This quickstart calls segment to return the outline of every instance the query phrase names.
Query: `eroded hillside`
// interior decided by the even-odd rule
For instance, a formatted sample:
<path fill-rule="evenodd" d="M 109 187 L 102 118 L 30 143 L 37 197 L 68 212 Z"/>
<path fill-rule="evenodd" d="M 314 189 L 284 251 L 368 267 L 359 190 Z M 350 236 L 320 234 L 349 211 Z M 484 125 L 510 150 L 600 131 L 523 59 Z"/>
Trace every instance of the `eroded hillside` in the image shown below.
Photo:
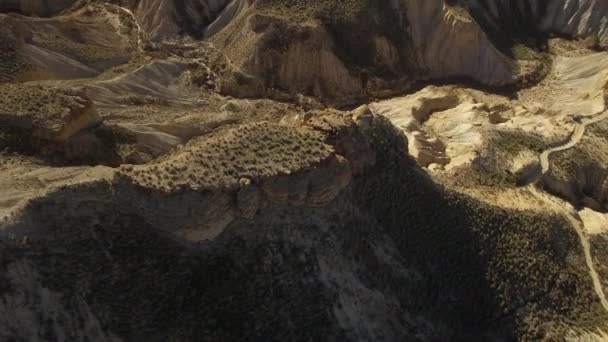
<path fill-rule="evenodd" d="M 608 251 L 608 154 L 608 6 L 602 0 L 472 0 L 312 1 L 244 0 L 113 0 L 46 1 L 11 0 L 0 5 L 0 341 L 603 341 L 608 335 Z"/>

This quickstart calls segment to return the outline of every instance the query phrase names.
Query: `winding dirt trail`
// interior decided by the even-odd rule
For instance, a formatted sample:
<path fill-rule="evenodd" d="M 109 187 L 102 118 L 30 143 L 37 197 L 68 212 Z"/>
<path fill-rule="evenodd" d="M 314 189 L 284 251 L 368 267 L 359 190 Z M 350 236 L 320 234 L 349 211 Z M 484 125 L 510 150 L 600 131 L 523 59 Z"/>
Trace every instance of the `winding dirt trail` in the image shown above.
<path fill-rule="evenodd" d="M 576 219 L 573 214 L 568 213 L 566 216 L 572 225 L 575 229 L 579 237 L 584 253 L 587 266 L 594 285 L 594 289 L 603 307 L 608 313 L 608 301 L 603 290 L 599 276 L 595 269 L 591 253 L 590 243 L 584 231 L 582 220 Z"/>
<path fill-rule="evenodd" d="M 570 149 L 578 144 L 584 136 L 587 126 L 601 121 L 608 118 L 608 111 L 604 111 L 603 113 L 600 113 L 592 118 L 586 119 L 581 119 L 581 122 L 576 124 L 575 128 L 568 142 L 562 145 L 555 147 L 549 149 L 542 152 L 540 156 L 541 173 L 538 178 L 548 172 L 550 165 L 549 159 L 551 154 L 554 153 Z"/>
<path fill-rule="evenodd" d="M 540 167 L 536 167 L 533 173 L 526 176 L 526 184 L 533 184 L 540 180 L 544 174 L 548 172 L 550 168 L 550 154 L 570 149 L 575 146 L 581 141 L 584 136 L 587 126 L 608 119 L 608 110 L 590 118 L 583 118 L 575 127 L 569 139 L 566 143 L 559 146 L 548 149 L 542 152 L 539 157 L 539 163 Z M 588 271 L 593 283 L 594 289 L 604 309 L 608 312 L 608 301 L 605 294 L 598 274 L 594 267 L 590 244 L 589 240 L 585 232 L 582 220 L 571 213 L 569 212 L 565 215 L 574 228 L 579 238 L 583 250 Z"/>
<path fill-rule="evenodd" d="M 576 124 L 574 129 L 567 142 L 558 146 L 550 148 L 542 152 L 539 157 L 539 162 L 520 178 L 518 182 L 520 186 L 526 186 L 537 183 L 550 169 L 550 156 L 555 153 L 567 150 L 577 145 L 585 135 L 586 127 L 592 124 L 608 119 L 608 110 L 600 113 L 591 118 L 586 118 L 582 119 Z"/>
<path fill-rule="evenodd" d="M 137 29 L 137 46 L 140 51 L 144 50 L 143 49 L 142 45 L 142 30 L 140 25 L 136 17 L 132 11 L 124 7 L 108 3 L 104 3 L 108 6 L 112 7 L 121 11 L 129 15 L 135 24 Z"/>

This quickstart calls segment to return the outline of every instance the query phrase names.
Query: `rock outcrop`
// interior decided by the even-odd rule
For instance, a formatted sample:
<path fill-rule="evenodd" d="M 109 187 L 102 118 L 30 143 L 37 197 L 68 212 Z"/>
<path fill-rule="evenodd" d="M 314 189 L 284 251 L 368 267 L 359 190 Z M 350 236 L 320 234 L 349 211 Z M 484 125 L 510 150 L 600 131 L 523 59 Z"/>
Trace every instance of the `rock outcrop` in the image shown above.
<path fill-rule="evenodd" d="M 540 25 L 543 30 L 562 34 L 577 38 L 586 38 L 590 37 L 596 40 L 598 46 L 608 47 L 608 3 L 601 0 L 584 0 L 568 1 L 563 0 L 548 2 L 546 12 L 540 21 Z"/>
<path fill-rule="evenodd" d="M 183 62 L 175 60 L 163 60 L 145 64 L 133 71 L 107 80 L 92 82 L 86 86 L 86 93 L 99 107 L 117 107 L 140 103 L 144 104 L 147 103 L 171 103 L 175 104 L 184 103 L 190 103 L 195 102 L 180 95 L 176 85 L 180 82 L 180 78 L 187 69 L 187 65 Z"/>
<path fill-rule="evenodd" d="M 62 11 L 64 2 L 4 1 L 13 13 L 0 16 L 0 341 L 303 341 L 535 341 L 591 338 L 608 330 L 606 213 L 608 209 L 608 113 L 596 116 L 608 104 L 608 58 L 602 50 L 606 7 L 600 0 L 427 0 L 175 0 L 83 0 Z M 27 11 L 14 4 L 48 4 Z M 27 17 L 38 10 L 49 18 Z"/>
<path fill-rule="evenodd" d="M 208 26 L 212 25 L 225 9 L 229 11 L 231 9 L 230 4 L 236 2 L 231 0 L 189 0 L 181 1 L 159 0 L 140 0 L 130 5 L 142 28 L 152 41 L 159 42 L 176 39 L 189 36 L 199 39 L 206 36 L 206 31 Z M 237 2 L 247 2 L 246 1 L 235 1 Z"/>
<path fill-rule="evenodd" d="M 324 339 L 328 332 L 347 340 L 375 339 L 385 335 L 406 340 L 413 336 L 406 327 L 417 328 L 416 336 L 463 339 L 485 333 L 507 339 L 520 335 L 512 330 L 512 320 L 503 318 L 503 311 L 513 312 L 524 337 L 538 332 L 534 318 L 540 316 L 552 322 L 542 336 L 561 331 L 583 311 L 597 312 L 580 261 L 565 251 L 575 250 L 574 238 L 559 218 L 523 212 L 512 213 L 485 206 L 470 199 L 445 193 L 403 153 L 406 142 L 402 134 L 383 118 L 362 110 L 353 115 L 337 112 L 305 118 L 301 126 L 259 124 L 225 128 L 205 138 L 201 136 L 170 156 L 145 166 L 125 166 L 120 169 L 98 168 L 96 173 L 58 181 L 13 205 L 0 224 L 2 257 L 9 261 L 2 269 L 3 290 L 0 305 L 2 312 L 35 312 L 34 318 L 0 319 L 3 336 L 73 336 L 73 340 L 95 339 L 106 341 L 177 337 L 187 342 L 205 337 L 212 339 L 248 340 L 251 336 L 241 318 L 228 328 L 211 319 L 212 330 L 201 328 L 194 318 L 222 319 L 240 314 L 263 327 L 254 334 L 261 339 L 276 335 L 286 319 L 306 339 Z M 254 169 L 270 160 L 272 168 L 217 175 L 210 173 L 239 165 L 237 156 L 260 158 Z M 223 148 L 225 168 L 214 168 L 213 144 Z M 280 288 L 295 310 L 277 296 L 263 295 Z M 362 169 L 353 177 L 347 170 L 355 157 Z M 154 177 L 173 174 L 178 180 L 171 186 Z M 373 270 L 391 281 L 369 279 L 364 275 Z M 445 289 L 437 293 L 426 293 L 433 284 Z M 87 329 L 70 325 L 78 319 L 87 324 Z M 217 182 L 206 184 L 214 176 L 224 178 L 225 184 Z M 320 154 L 303 152 L 317 146 Z M 368 146 L 371 151 L 356 150 L 356 146 Z M 180 319 L 170 319 L 173 308 Z M 471 299 L 487 305 L 470 305 Z M 192 164 L 182 164 L 189 154 Z M 487 316 L 498 318 L 487 324 Z M 43 297 L 42 304 L 30 304 Z M 410 313 L 422 318 L 410 320 Z M 556 286 L 551 279 L 562 279 Z M 142 172 L 154 168 L 155 174 Z M 390 325 L 384 317 L 393 317 Z M 527 298 L 522 304 L 516 298 Z"/>
<path fill-rule="evenodd" d="M 254 214 L 271 203 L 284 205 L 316 207 L 325 205 L 338 195 L 341 190 L 350 183 L 352 173 L 348 160 L 336 154 L 330 146 L 322 143 L 322 136 L 307 128 L 294 128 L 263 124 L 257 124 L 233 129 L 207 137 L 195 139 L 157 164 L 152 163 L 144 166 L 125 166 L 121 174 L 125 184 L 133 183 L 135 187 L 125 186 L 120 196 L 128 203 L 137 203 L 137 211 L 150 218 L 152 224 L 161 227 L 174 226 L 177 235 L 193 240 L 211 239 L 220 234 L 227 225 L 238 217 L 252 218 Z M 149 196 L 150 192 L 164 194 L 159 196 Z"/>
<path fill-rule="evenodd" d="M 539 39 L 541 33 L 565 35 L 574 38 L 592 38 L 597 46 L 608 46 L 608 6 L 604 0 L 557 0 L 553 1 L 531 0 L 464 0 L 465 5 L 472 10 L 478 20 L 488 29 L 496 34 L 504 34 L 504 38 L 510 37 L 521 38 L 527 34 Z"/>
<path fill-rule="evenodd" d="M 584 224 L 585 232 L 591 236 L 596 235 L 604 234 L 608 233 L 608 214 L 597 212 L 592 209 L 588 208 L 584 208 L 583 210 L 579 211 L 579 215 Z"/>
<path fill-rule="evenodd" d="M 486 126 L 490 126 L 490 114 L 486 105 L 477 103 L 470 97 L 460 95 L 453 89 L 430 86 L 412 95 L 378 102 L 370 104 L 370 108 L 373 112 L 386 117 L 397 127 L 401 129 L 408 138 L 408 151 L 422 167 L 433 169 L 452 169 L 471 162 L 478 157 L 484 144 L 483 132 Z"/>
<path fill-rule="evenodd" d="M 555 111 L 560 111 L 565 114 L 573 114 L 581 116 L 592 116 L 605 110 L 608 109 L 608 52 L 602 52 L 591 55 L 578 57 L 560 57 L 555 61 L 554 70 L 554 74 L 557 82 L 555 86 L 557 92 L 562 93 L 559 103 L 553 103 L 551 107 Z"/>
<path fill-rule="evenodd" d="M 519 70 L 516 62 L 502 53 L 473 18 L 461 7 L 447 5 L 443 0 L 428 1 L 386 2 L 380 4 L 364 1 L 358 2 L 353 11 L 326 18 L 318 15 L 314 6 L 297 21 L 290 21 L 290 11 L 298 12 L 288 4 L 281 5 L 286 8 L 280 12 L 267 10 L 268 5 L 263 1 L 258 2 L 235 18 L 225 29 L 212 37 L 212 41 L 225 52 L 245 76 L 237 77 L 224 85 L 224 92 L 241 96 L 271 95 L 282 91 L 294 95 L 300 93 L 317 97 L 327 102 L 350 103 L 372 96 L 386 96 L 401 89 L 406 89 L 418 80 L 454 78 L 468 79 L 490 86 L 514 85 L 524 74 L 532 72 Z M 379 16 L 387 18 L 380 22 L 373 19 Z M 367 30 L 360 29 L 363 21 Z M 330 6 L 324 2 L 318 7 Z M 353 40 L 354 31 L 358 38 Z"/>
<path fill-rule="evenodd" d="M 328 132 L 317 131 L 316 126 L 290 127 L 261 123 L 224 130 L 194 140 L 159 161 L 140 166 L 126 165 L 117 172 L 103 173 L 105 178 L 83 183 L 68 191 L 60 184 L 52 184 L 55 189 L 45 196 L 58 201 L 68 200 L 72 196 L 87 198 L 94 191 L 101 191 L 98 200 L 105 203 L 122 203 L 126 209 L 144 218 L 153 226 L 163 230 L 170 227 L 172 233 L 189 241 L 200 241 L 214 238 L 222 232 L 226 226 L 239 217 L 251 218 L 260 210 L 270 205 L 282 205 L 316 207 L 327 205 L 350 183 L 353 172 L 361 171 L 362 167 L 373 161 L 371 155 L 359 146 L 360 155 L 348 154 L 341 141 L 357 139 L 357 124 L 348 116 L 339 120 L 343 125 L 334 127 Z M 5 201 L 13 206 L 26 202 L 28 192 L 15 191 L 24 195 L 8 197 Z M 350 161 L 337 153 L 332 146 L 324 143 L 324 139 L 329 139 L 341 150 L 345 151 L 357 170 L 351 170 Z M 361 146 L 366 146 L 363 139 Z"/>
<path fill-rule="evenodd" d="M 416 0 L 407 2 L 404 10 L 407 14 L 410 25 L 409 31 L 417 56 L 418 66 L 427 73 L 430 78 L 460 77 L 472 79 L 486 85 L 503 85 L 515 83 L 515 75 L 513 62 L 500 52 L 482 29 L 464 9 L 456 6 L 448 6 L 446 1 L 436 0 L 428 1 Z"/>

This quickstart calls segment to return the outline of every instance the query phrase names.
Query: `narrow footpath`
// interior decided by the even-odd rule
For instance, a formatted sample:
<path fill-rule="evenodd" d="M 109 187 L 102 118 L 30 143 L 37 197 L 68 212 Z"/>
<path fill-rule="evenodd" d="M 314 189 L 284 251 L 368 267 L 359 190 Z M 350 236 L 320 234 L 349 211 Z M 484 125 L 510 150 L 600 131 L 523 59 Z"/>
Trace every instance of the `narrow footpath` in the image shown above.
<path fill-rule="evenodd" d="M 592 118 L 583 118 L 576 125 L 568 141 L 562 145 L 548 149 L 542 152 L 539 157 L 539 166 L 535 168 L 534 172 L 526 176 L 525 184 L 531 185 L 539 181 L 550 169 L 550 156 L 554 153 L 567 150 L 575 146 L 581 141 L 584 136 L 587 126 L 608 119 L 608 111 L 602 112 Z M 574 228 L 579 238 L 583 250 L 588 271 L 593 283 L 594 289 L 604 309 L 608 312 L 608 301 L 605 294 L 598 274 L 594 266 L 591 251 L 590 243 L 584 228 L 583 221 L 578 216 L 571 213 L 565 215 Z"/>

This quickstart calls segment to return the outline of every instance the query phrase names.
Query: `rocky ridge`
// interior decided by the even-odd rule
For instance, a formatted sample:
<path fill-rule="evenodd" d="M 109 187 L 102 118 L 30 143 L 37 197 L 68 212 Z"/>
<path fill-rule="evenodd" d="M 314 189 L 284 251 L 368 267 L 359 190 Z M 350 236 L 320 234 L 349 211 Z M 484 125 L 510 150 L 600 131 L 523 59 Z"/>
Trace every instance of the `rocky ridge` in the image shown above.
<path fill-rule="evenodd" d="M 606 52 L 602 52 L 606 17 L 602 1 L 365 1 L 255 1 L 151 0 L 106 2 L 90 0 L 55 7 L 28 0 L 1 8 L 0 42 L 0 104 L 0 340 L 65 341 L 434 340 L 600 340 L 606 330 L 606 262 L 605 121 L 579 128 L 606 108 Z M 542 159 L 546 153 L 574 140 L 573 144 Z"/>

